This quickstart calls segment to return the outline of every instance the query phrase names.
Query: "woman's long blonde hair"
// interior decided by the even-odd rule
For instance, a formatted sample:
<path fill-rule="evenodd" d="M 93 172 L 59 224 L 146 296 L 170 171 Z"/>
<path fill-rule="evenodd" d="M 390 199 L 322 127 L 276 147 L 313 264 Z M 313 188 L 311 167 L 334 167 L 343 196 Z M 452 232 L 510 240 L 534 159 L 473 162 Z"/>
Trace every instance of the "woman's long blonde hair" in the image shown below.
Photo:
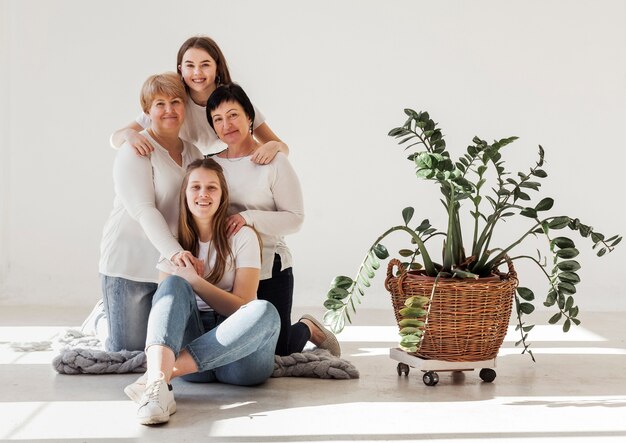
<path fill-rule="evenodd" d="M 214 160 L 210 158 L 203 158 L 190 163 L 182 183 L 180 194 L 180 211 L 178 227 L 178 239 L 183 249 L 192 252 L 195 257 L 198 253 L 199 243 L 199 234 L 197 226 L 189 209 L 186 194 L 190 174 L 196 169 L 201 168 L 214 171 L 218 177 L 222 193 L 218 209 L 212 220 L 212 245 L 216 252 L 216 260 L 208 275 L 203 277 L 212 284 L 217 284 L 222 278 L 229 263 L 234 264 L 234 259 L 228 238 L 226 221 L 229 204 L 229 193 L 222 167 Z M 204 261 L 209 261 L 207 256 Z"/>

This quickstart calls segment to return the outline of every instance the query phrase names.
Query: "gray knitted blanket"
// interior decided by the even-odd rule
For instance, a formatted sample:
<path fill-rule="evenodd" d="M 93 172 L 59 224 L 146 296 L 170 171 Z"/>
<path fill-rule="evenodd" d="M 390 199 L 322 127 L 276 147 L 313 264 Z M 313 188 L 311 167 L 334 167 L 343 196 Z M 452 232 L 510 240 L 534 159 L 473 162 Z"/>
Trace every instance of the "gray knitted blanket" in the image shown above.
<path fill-rule="evenodd" d="M 58 338 L 56 345 L 51 342 L 21 343 L 13 344 L 12 349 L 19 351 L 51 350 L 58 347 L 59 353 L 53 358 L 52 365 L 59 374 L 100 374 L 145 372 L 146 368 L 145 354 L 140 351 L 132 351 L 110 352 L 104 351 L 101 343 L 96 337 L 83 334 L 76 330 L 68 330 L 64 335 Z M 275 365 L 272 377 L 307 377 L 329 379 L 350 379 L 359 378 L 359 371 L 348 361 L 331 355 L 326 349 L 314 349 L 313 350 L 282 357 L 275 355 Z"/>

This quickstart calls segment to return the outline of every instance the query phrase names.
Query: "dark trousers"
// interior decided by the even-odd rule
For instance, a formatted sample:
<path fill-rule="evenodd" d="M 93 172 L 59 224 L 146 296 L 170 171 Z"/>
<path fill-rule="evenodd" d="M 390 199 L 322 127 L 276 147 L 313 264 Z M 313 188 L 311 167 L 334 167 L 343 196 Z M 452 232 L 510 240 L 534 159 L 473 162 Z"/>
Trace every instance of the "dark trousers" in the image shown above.
<path fill-rule="evenodd" d="M 279 314 L 281 323 L 280 332 L 276 348 L 276 354 L 282 356 L 291 355 L 289 354 L 301 352 L 310 338 L 310 330 L 304 323 L 298 322 L 292 325 L 291 322 L 291 315 L 293 296 L 294 280 L 291 266 L 281 271 L 281 260 L 279 255 L 275 254 L 271 278 L 260 281 L 257 296 L 258 299 L 269 301 L 277 310 Z"/>

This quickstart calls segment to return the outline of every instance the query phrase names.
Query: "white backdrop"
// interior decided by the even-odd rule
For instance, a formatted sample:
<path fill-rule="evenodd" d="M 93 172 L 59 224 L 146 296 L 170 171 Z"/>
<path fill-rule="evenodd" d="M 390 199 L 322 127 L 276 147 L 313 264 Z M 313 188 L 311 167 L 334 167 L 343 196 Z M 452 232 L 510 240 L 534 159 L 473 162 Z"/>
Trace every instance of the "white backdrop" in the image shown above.
<path fill-rule="evenodd" d="M 521 139 L 506 149 L 504 158 L 515 172 L 533 165 L 539 143 L 545 147 L 549 179 L 542 189 L 556 200 L 555 212 L 578 217 L 607 234 L 625 233 L 622 185 L 624 157 L 623 125 L 626 118 L 626 57 L 624 53 L 626 5 L 623 1 L 416 1 L 320 0 L 306 3 L 289 0 L 242 1 L 164 1 L 0 0 L 1 27 L 0 108 L 0 304 L 90 305 L 100 296 L 97 268 L 101 230 L 113 202 L 111 167 L 115 152 L 108 145 L 109 133 L 137 117 L 139 88 L 148 75 L 174 69 L 177 48 L 189 35 L 208 34 L 221 45 L 235 78 L 264 113 L 271 128 L 291 146 L 290 158 L 302 180 L 307 217 L 302 231 L 287 238 L 295 257 L 296 307 L 320 307 L 331 279 L 338 274 L 353 275 L 365 251 L 384 229 L 401 221 L 400 210 L 415 205 L 418 221 L 426 217 L 443 229 L 444 214 L 435 185 L 415 179 L 411 164 L 387 132 L 404 121 L 403 107 L 429 111 L 443 130 L 451 153 L 461 154 L 475 135 L 488 140 L 517 135 Z M 577 300 L 581 307 L 599 310 L 626 309 L 626 294 L 621 279 L 626 246 L 599 260 L 589 251 L 591 243 L 580 239 L 582 279 Z M 518 264 L 523 284 L 542 294 L 546 285 L 539 272 L 528 265 Z M 389 306 L 380 275 L 367 297 L 364 307 L 379 308 Z M 498 234 L 507 239 L 525 227 L 508 222 Z M 388 243 L 390 249 L 405 242 L 401 237 Z"/>

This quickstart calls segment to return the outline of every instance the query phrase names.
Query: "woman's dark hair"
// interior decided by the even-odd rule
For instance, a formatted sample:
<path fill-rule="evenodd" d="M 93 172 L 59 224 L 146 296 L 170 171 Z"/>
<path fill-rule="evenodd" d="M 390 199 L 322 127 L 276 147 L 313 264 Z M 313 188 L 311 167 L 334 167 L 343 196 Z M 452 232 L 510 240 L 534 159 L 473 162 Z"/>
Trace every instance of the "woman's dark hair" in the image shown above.
<path fill-rule="evenodd" d="M 208 99 L 206 107 L 206 114 L 208 122 L 212 129 L 215 130 L 211 114 L 215 109 L 225 102 L 234 102 L 239 104 L 242 108 L 251 122 L 250 132 L 252 133 L 255 116 L 255 110 L 249 98 L 243 89 L 237 83 L 230 83 L 221 85 L 215 89 Z"/>

